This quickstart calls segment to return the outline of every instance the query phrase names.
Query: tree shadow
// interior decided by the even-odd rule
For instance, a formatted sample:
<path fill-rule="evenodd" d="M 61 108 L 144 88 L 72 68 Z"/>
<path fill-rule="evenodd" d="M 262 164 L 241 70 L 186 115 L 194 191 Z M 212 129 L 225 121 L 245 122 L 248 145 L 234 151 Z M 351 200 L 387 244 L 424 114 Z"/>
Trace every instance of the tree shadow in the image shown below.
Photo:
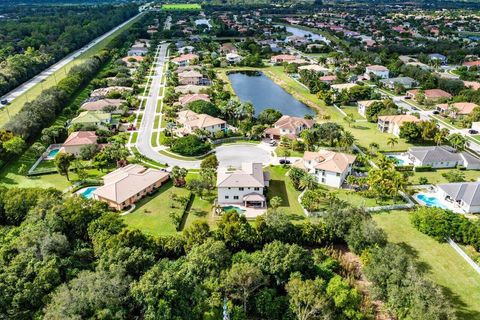
<path fill-rule="evenodd" d="M 272 180 L 271 179 L 269 188 L 268 193 L 270 200 L 273 196 L 277 196 L 281 198 L 282 202 L 281 207 L 289 207 L 290 205 L 288 197 L 288 194 L 286 186 L 285 181 L 279 180 Z"/>
<path fill-rule="evenodd" d="M 456 294 L 452 292 L 449 288 L 439 285 L 446 296 L 451 303 L 452 307 L 456 309 L 455 312 L 459 320 L 463 320 L 480 319 L 480 312 L 475 310 L 468 309 L 468 305 Z"/>
<path fill-rule="evenodd" d="M 419 260 L 419 255 L 418 250 L 417 250 L 408 244 L 404 242 L 400 242 L 396 244 L 404 249 L 408 255 L 412 256 L 412 260 L 420 272 L 424 274 L 431 271 L 431 267 L 428 263 L 420 261 Z"/>

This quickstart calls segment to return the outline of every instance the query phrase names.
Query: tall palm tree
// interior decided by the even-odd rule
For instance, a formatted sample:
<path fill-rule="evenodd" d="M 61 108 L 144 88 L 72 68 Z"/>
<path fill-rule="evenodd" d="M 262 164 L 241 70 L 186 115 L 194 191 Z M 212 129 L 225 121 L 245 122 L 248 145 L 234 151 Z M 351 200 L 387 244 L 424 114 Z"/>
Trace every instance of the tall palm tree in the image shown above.
<path fill-rule="evenodd" d="M 306 173 L 301 178 L 299 182 L 299 188 L 302 189 L 312 189 L 316 188 L 317 184 L 318 184 L 316 179 L 313 175 Z"/>
<path fill-rule="evenodd" d="M 352 147 L 356 140 L 357 140 L 351 132 L 347 131 L 344 131 L 340 140 L 340 144 L 346 149 Z"/>
<path fill-rule="evenodd" d="M 387 141 L 387 145 L 391 147 L 393 150 L 393 148 L 397 143 L 398 145 L 398 139 L 395 137 L 389 137 Z"/>
<path fill-rule="evenodd" d="M 307 151 L 312 151 L 315 144 L 315 135 L 314 131 L 310 130 L 305 130 L 301 132 L 300 136 L 305 144 Z"/>
<path fill-rule="evenodd" d="M 458 133 L 455 133 L 448 136 L 447 140 L 456 150 L 460 150 L 464 149 L 467 141 L 465 137 Z"/>
<path fill-rule="evenodd" d="M 346 115 L 343 119 L 346 123 L 347 121 L 347 123 L 350 128 L 352 124 L 355 123 L 355 119 L 353 115 L 353 114 L 350 113 Z"/>

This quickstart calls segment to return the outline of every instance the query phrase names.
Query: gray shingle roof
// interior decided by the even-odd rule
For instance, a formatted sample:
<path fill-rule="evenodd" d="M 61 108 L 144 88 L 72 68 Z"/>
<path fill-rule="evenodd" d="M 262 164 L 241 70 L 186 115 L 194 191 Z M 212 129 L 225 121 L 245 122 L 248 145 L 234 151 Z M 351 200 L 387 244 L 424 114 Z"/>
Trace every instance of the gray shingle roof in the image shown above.
<path fill-rule="evenodd" d="M 470 206 L 480 206 L 480 182 L 468 182 L 464 183 L 455 183 L 441 184 L 437 186 L 451 197 L 454 201 L 462 201 Z"/>
<path fill-rule="evenodd" d="M 454 149 L 448 146 L 431 146 L 427 147 L 414 147 L 410 148 L 409 153 L 416 158 L 423 162 L 448 162 L 459 161 L 459 162 L 463 160 L 458 153 L 456 153 Z"/>

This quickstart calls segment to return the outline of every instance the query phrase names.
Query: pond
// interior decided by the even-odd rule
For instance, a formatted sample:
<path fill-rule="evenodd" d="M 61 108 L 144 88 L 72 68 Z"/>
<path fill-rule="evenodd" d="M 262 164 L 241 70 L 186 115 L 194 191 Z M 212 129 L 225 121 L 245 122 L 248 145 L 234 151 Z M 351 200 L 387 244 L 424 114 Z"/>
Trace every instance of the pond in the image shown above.
<path fill-rule="evenodd" d="M 235 72 L 229 74 L 228 77 L 236 94 L 242 102 L 251 102 L 254 106 L 256 115 L 268 108 L 272 108 L 281 112 L 282 114 L 300 117 L 304 117 L 306 115 L 315 115 L 315 112 L 309 107 L 303 103 L 297 100 L 291 95 L 261 72 Z"/>
<path fill-rule="evenodd" d="M 303 37 L 307 36 L 313 41 L 321 41 L 329 45 L 330 41 L 323 36 L 319 34 L 301 29 L 296 27 L 290 26 L 285 26 L 287 33 L 291 33 L 292 35 L 297 36 Z"/>

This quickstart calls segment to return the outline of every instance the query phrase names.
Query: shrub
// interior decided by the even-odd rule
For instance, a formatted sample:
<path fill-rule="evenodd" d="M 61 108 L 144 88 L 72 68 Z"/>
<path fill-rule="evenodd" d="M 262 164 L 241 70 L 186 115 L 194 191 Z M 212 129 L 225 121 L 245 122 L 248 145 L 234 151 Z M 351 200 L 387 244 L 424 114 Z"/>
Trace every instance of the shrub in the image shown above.
<path fill-rule="evenodd" d="M 182 137 L 177 139 L 172 142 L 171 151 L 172 151 L 181 155 L 188 156 L 196 156 L 204 154 L 211 150 L 211 144 L 205 142 L 195 135 L 187 135 L 189 136 Z"/>
<path fill-rule="evenodd" d="M 433 166 L 428 165 L 426 166 L 419 166 L 415 167 L 415 172 L 429 172 L 436 171 L 431 167 Z"/>

